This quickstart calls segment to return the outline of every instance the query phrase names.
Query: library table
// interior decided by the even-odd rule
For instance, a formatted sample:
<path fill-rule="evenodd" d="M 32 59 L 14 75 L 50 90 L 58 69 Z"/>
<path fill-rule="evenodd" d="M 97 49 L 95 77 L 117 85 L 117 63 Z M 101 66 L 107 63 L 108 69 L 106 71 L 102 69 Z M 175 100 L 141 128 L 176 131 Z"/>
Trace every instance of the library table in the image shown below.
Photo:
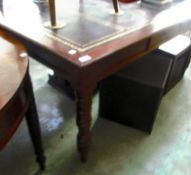
<path fill-rule="evenodd" d="M 64 0 L 56 0 L 56 7 L 58 25 L 66 24 L 63 28 L 55 29 L 51 29 L 47 27 L 46 22 L 49 21 L 49 13 L 48 2 L 40 3 L 35 3 L 31 0 L 0 0 L 0 28 L 4 30 L 21 41 L 27 48 L 29 53 L 33 58 L 46 65 L 70 82 L 72 87 L 75 91 L 76 101 L 76 119 L 78 128 L 77 145 L 80 155 L 82 161 L 86 161 L 91 141 L 91 114 L 92 94 L 98 82 L 115 72 L 123 68 L 133 61 L 156 48 L 162 43 L 168 40 L 178 34 L 185 32 L 191 28 L 191 15 L 190 11 L 191 3 L 189 0 L 181 1 L 174 3 L 166 9 L 149 8 L 144 6 L 139 2 L 127 4 L 120 2 L 120 7 L 123 13 L 116 15 L 110 12 L 113 9 L 111 0 Z"/>

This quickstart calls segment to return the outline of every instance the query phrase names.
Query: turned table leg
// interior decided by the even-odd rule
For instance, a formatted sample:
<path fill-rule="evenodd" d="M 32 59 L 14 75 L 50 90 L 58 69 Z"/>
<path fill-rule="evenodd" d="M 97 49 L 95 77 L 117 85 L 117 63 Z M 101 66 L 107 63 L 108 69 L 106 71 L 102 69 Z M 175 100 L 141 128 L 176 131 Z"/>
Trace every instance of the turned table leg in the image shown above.
<path fill-rule="evenodd" d="M 79 131 L 77 137 L 77 146 L 81 157 L 80 157 L 82 162 L 86 162 L 87 160 L 87 155 L 90 147 L 91 139 L 91 133 L 90 129 L 91 125 L 91 113 L 92 97 L 93 91 L 88 93 L 89 92 L 85 92 L 75 91 L 76 99 L 77 112 L 77 116 L 76 120 L 78 127 Z"/>
<path fill-rule="evenodd" d="M 35 151 L 36 156 L 36 160 L 39 164 L 40 169 L 43 171 L 45 168 L 45 158 L 43 149 L 42 144 L 41 134 L 39 121 L 37 111 L 35 102 L 34 95 L 30 78 L 28 75 L 28 80 L 27 85 L 28 91 L 31 93 L 30 98 L 29 105 L 28 109 L 26 113 L 26 119 L 29 131 L 31 138 Z"/>

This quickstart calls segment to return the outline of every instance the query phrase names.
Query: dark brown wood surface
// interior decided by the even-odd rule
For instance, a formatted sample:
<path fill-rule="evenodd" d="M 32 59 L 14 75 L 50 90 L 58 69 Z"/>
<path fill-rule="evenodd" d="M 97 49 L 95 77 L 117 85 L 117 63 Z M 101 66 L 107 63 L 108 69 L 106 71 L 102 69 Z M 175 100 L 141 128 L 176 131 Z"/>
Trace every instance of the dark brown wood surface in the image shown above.
<path fill-rule="evenodd" d="M 67 1 L 56 0 L 57 19 L 67 25 L 63 28 L 58 30 L 51 30 L 44 27 L 44 23 L 51 20 L 49 20 L 48 2 L 36 4 L 29 0 L 7 0 L 3 2 L 1 1 L 0 28 L 2 28 L 23 42 L 26 46 L 30 55 L 39 61 L 53 69 L 70 82 L 76 93 L 77 117 L 76 117 L 79 130 L 78 139 L 78 150 L 80 151 L 82 160 L 86 160 L 87 153 L 89 148 L 91 133 L 90 129 L 91 123 L 91 96 L 98 82 L 109 75 L 119 70 L 140 57 L 156 48 L 162 43 L 173 37 L 190 29 L 191 25 L 190 1 L 183 1 L 173 4 L 169 9 L 157 10 L 150 9 L 142 6 L 140 2 L 131 4 L 119 3 L 120 9 L 125 13 L 122 15 L 113 15 L 109 12 L 114 8 L 111 0 L 96 0 L 81 1 L 77 0 Z"/>
<path fill-rule="evenodd" d="M 8 38 L 4 33 L 0 31 L 0 67 L 0 149 L 2 149 L 9 140 L 12 135 L 20 123 L 24 116 L 24 114 L 28 106 L 28 103 L 26 97 L 21 98 L 22 94 L 23 82 L 26 77 L 26 75 L 28 67 L 28 61 L 27 57 L 25 60 L 26 54 L 26 52 L 23 46 L 15 41 L 15 40 Z M 11 109 L 12 106 L 15 105 L 14 109 Z M 22 59 L 20 55 L 24 54 Z M 15 99 L 18 99 L 17 104 L 15 100 Z M 3 38 L 6 37 L 6 39 Z M 14 42 L 15 46 L 13 44 Z"/>
<path fill-rule="evenodd" d="M 37 161 L 39 164 L 41 170 L 45 170 L 45 159 L 42 146 L 40 128 L 36 108 L 32 86 L 28 72 L 28 55 L 24 46 L 19 42 L 13 38 L 6 34 L 6 32 L 0 30 L 0 151 L 3 149 L 12 137 L 22 120 L 26 116 L 29 131 L 35 151 Z"/>

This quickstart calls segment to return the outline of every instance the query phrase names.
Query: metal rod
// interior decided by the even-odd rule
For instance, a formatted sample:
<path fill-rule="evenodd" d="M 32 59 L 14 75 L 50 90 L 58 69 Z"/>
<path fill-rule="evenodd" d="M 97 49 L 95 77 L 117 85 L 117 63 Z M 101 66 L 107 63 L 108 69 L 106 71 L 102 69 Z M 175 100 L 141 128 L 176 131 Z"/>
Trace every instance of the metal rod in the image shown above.
<path fill-rule="evenodd" d="M 113 0 L 113 5 L 115 13 L 119 13 L 119 7 L 118 0 Z"/>
<path fill-rule="evenodd" d="M 51 26 L 56 26 L 56 13 L 55 4 L 55 0 L 49 0 L 49 6 L 50 16 Z"/>

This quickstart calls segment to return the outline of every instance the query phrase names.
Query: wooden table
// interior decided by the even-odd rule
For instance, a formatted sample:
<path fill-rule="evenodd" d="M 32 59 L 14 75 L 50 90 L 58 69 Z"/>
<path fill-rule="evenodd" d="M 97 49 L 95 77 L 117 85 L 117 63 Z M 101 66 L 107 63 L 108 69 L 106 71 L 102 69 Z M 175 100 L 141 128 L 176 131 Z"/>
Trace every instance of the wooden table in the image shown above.
<path fill-rule="evenodd" d="M 44 22 L 49 21 L 48 2 L 36 4 L 29 0 L 7 0 L 3 2 L 1 0 L 0 27 L 8 32 L 15 37 L 22 41 L 26 46 L 30 55 L 42 63 L 48 66 L 61 75 L 70 82 L 75 91 L 77 111 L 76 119 L 79 131 L 77 138 L 78 151 L 80 152 L 82 161 L 86 161 L 91 141 L 91 114 L 92 94 L 98 82 L 113 73 L 128 65 L 131 62 L 137 59 L 156 48 L 162 43 L 178 34 L 186 31 L 191 28 L 191 14 L 190 12 L 191 2 L 187 1 L 183 1 L 175 4 L 167 10 L 154 10 L 143 7 L 139 3 L 125 4 L 119 4 L 124 13 L 123 15 L 113 15 L 109 12 L 112 8 L 112 4 L 110 0 L 87 0 L 89 1 L 75 0 L 69 1 L 57 0 L 57 12 L 58 20 L 66 24 L 64 28 L 57 30 L 51 30 L 43 26 Z"/>

